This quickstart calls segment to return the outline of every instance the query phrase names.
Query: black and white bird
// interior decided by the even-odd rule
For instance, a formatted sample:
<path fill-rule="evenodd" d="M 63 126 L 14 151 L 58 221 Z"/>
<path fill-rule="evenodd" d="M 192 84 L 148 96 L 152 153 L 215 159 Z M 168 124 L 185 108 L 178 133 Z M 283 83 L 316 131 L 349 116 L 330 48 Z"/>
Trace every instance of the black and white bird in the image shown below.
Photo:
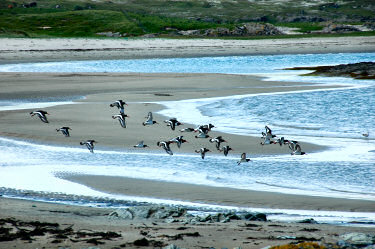
<path fill-rule="evenodd" d="M 226 145 L 227 146 L 222 146 L 221 150 L 220 151 L 224 153 L 224 156 L 227 156 L 230 150 L 233 150 L 230 146 Z"/>
<path fill-rule="evenodd" d="M 118 119 L 121 126 L 121 127 L 126 128 L 126 119 L 124 118 L 129 117 L 127 114 L 121 113 L 120 114 L 114 115 L 112 115 L 113 120 L 114 119 Z"/>
<path fill-rule="evenodd" d="M 248 159 L 246 156 L 246 153 L 242 153 L 241 156 L 240 160 L 236 163 L 239 165 L 243 162 L 247 162 L 251 161 L 249 157 Z"/>
<path fill-rule="evenodd" d="M 205 157 L 205 154 L 208 152 L 212 152 L 208 149 L 206 148 L 200 148 L 199 150 L 195 150 L 196 153 L 200 153 L 202 159 L 206 158 Z"/>
<path fill-rule="evenodd" d="M 183 139 L 183 136 L 179 136 L 170 140 L 169 141 L 169 142 L 176 143 L 179 149 L 181 146 L 181 144 L 187 142 L 187 140 Z"/>
<path fill-rule="evenodd" d="M 267 126 L 265 126 L 266 132 L 264 133 L 263 131 L 262 134 L 263 142 L 259 143 L 262 145 L 266 145 L 280 143 L 272 139 L 276 137 L 276 135 L 272 134 L 272 130 Z"/>
<path fill-rule="evenodd" d="M 69 127 L 62 127 L 58 129 L 56 129 L 57 132 L 61 131 L 64 136 L 66 137 L 70 137 L 70 135 L 69 130 L 73 130 Z"/>
<path fill-rule="evenodd" d="M 80 145 L 86 145 L 86 146 L 92 154 L 94 151 L 93 152 L 94 148 L 94 143 L 98 143 L 94 140 L 87 140 L 85 141 L 80 142 Z"/>
<path fill-rule="evenodd" d="M 194 137 L 197 138 L 209 138 L 210 136 L 208 134 L 201 132 L 199 134 Z"/>
<path fill-rule="evenodd" d="M 162 147 L 166 152 L 167 153 L 170 155 L 173 155 L 173 153 L 171 149 L 170 148 L 170 143 L 172 142 L 168 141 L 159 141 L 158 143 L 157 141 L 157 146 Z"/>
<path fill-rule="evenodd" d="M 43 110 L 36 110 L 38 111 L 34 111 L 30 112 L 31 117 L 32 116 L 37 115 L 40 119 L 41 121 L 45 123 L 49 123 L 49 121 L 47 119 L 46 115 L 49 115 L 49 113 Z"/>
<path fill-rule="evenodd" d="M 303 152 L 302 152 L 300 144 L 296 141 L 289 141 L 288 145 L 290 150 L 291 150 L 291 155 L 303 155 L 307 153 Z"/>
<path fill-rule="evenodd" d="M 207 125 L 200 125 L 195 129 L 195 133 L 196 132 L 208 134 L 209 131 L 211 131 L 211 129 L 215 127 L 213 124 L 209 124 Z"/>
<path fill-rule="evenodd" d="M 220 146 L 222 142 L 228 142 L 221 137 L 223 136 L 217 136 L 219 137 L 211 138 L 209 141 L 212 143 L 216 143 L 216 146 L 217 150 L 220 150 Z"/>
<path fill-rule="evenodd" d="M 282 137 L 278 139 L 277 139 L 276 143 L 280 143 L 279 144 L 281 147 L 284 143 L 285 145 L 285 139 L 286 138 Z"/>
<path fill-rule="evenodd" d="M 147 117 L 145 118 L 147 118 L 146 121 L 145 121 L 141 124 L 144 126 L 149 125 L 158 124 L 157 122 L 153 120 L 153 117 L 152 112 L 149 112 Z"/>
<path fill-rule="evenodd" d="M 138 144 L 133 146 L 135 148 L 145 148 L 149 146 L 147 145 L 146 144 L 145 146 L 144 141 L 140 141 Z"/>
<path fill-rule="evenodd" d="M 362 136 L 368 138 L 370 133 L 369 132 L 369 131 L 362 133 Z"/>
<path fill-rule="evenodd" d="M 120 111 L 120 113 L 124 114 L 124 105 L 127 105 L 127 103 L 122 100 L 118 100 L 113 103 L 109 105 L 111 106 L 109 107 L 117 107 Z"/>
<path fill-rule="evenodd" d="M 167 123 L 167 126 L 170 126 L 172 130 L 175 130 L 175 127 L 183 124 L 180 122 L 175 118 L 171 118 L 171 119 L 166 120 L 163 122 Z"/>

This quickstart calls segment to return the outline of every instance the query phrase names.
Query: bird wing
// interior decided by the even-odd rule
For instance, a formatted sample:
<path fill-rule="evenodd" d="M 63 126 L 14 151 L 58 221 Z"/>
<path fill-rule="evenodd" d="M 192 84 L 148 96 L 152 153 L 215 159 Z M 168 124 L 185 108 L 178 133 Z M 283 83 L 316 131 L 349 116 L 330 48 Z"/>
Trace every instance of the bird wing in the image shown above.
<path fill-rule="evenodd" d="M 146 122 L 152 122 L 153 120 L 153 116 L 151 112 L 149 112 L 148 115 Z"/>
<path fill-rule="evenodd" d="M 292 142 L 291 141 L 288 145 L 288 146 L 291 151 L 295 151 L 295 144 Z"/>
<path fill-rule="evenodd" d="M 295 151 L 299 153 L 301 152 L 301 146 L 298 144 L 296 144 L 295 147 Z"/>

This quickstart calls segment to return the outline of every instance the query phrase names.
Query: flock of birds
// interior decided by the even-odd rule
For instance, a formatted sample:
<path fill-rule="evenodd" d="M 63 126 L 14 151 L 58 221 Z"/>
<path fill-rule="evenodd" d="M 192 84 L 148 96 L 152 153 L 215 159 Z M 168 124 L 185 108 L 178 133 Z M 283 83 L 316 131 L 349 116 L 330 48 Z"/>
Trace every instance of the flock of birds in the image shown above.
<path fill-rule="evenodd" d="M 199 138 L 208 139 L 210 143 L 215 143 L 215 146 L 218 151 L 223 152 L 224 156 L 228 155 L 229 151 L 234 150 L 228 145 L 221 146 L 222 143 L 227 143 L 227 141 L 221 136 L 211 138 L 208 134 L 214 126 L 212 123 L 204 125 L 200 125 L 195 128 L 185 128 L 178 130 L 181 132 L 198 132 L 198 135 L 195 135 L 195 138 Z M 262 132 L 262 140 L 261 145 L 279 144 L 281 146 L 287 144 L 291 151 L 291 155 L 303 155 L 306 153 L 301 150 L 301 147 L 298 141 L 284 139 L 284 137 L 280 138 L 273 134 L 271 129 L 267 126 L 265 126 L 265 132 Z M 126 119 L 128 116 L 125 112 L 125 105 L 128 105 L 122 100 L 118 100 L 111 104 L 110 107 L 117 107 L 120 113 L 116 115 L 112 115 L 113 120 L 117 118 L 122 128 L 127 128 Z M 170 145 L 175 143 L 179 149 L 183 145 L 181 144 L 188 142 L 182 136 L 178 136 L 167 141 L 158 141 L 156 146 L 163 148 L 168 155 L 173 155 Z M 43 123 L 49 123 L 46 115 L 50 114 L 43 110 L 38 110 L 30 112 L 31 117 L 37 115 Z M 175 118 L 172 118 L 164 121 L 174 132 L 177 126 L 183 125 Z M 91 140 L 81 141 L 79 145 L 85 145 L 92 154 L 94 152 L 95 140 L 89 139 Z M 141 124 L 144 126 L 159 124 L 153 118 L 152 112 L 149 112 L 145 121 Z M 71 128 L 64 126 L 55 130 L 61 132 L 65 137 L 69 137 Z M 204 159 L 207 152 L 212 152 L 208 148 L 203 147 L 194 151 L 200 154 L 201 158 Z M 242 153 L 240 158 L 237 164 L 239 165 L 244 162 L 248 162 L 252 160 L 246 157 L 246 153 Z M 143 143 L 145 141 L 141 141 L 133 147 L 137 148 L 145 148 L 149 146 Z"/>

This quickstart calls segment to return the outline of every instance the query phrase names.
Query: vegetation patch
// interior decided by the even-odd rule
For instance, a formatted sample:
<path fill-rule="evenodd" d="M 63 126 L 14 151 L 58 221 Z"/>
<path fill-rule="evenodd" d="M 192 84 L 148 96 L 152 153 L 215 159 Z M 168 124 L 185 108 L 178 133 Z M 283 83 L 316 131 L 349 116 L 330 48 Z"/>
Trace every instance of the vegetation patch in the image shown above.
<path fill-rule="evenodd" d="M 277 1 L 222 0 L 218 1 L 196 0 L 181 0 L 177 1 L 167 0 L 121 0 L 117 1 L 101 0 L 92 1 L 88 0 L 1 0 L 0 5 L 0 36 L 7 37 L 96 37 L 100 36 L 125 37 L 148 35 L 167 37 L 195 37 L 199 35 L 210 33 L 206 30 L 227 29 L 231 31 L 250 23 L 269 24 L 296 29 L 301 35 L 323 35 L 313 33 L 322 31 L 326 26 L 332 24 L 354 24 L 366 27 L 360 32 L 352 32 L 351 35 L 372 35 L 375 28 L 375 2 L 371 0 L 343 0 L 338 3 L 333 3 L 327 0 L 306 4 L 306 2 L 297 0 Z M 243 34 L 242 37 L 248 39 L 247 35 Z M 184 33 L 179 31 L 190 31 Z"/>

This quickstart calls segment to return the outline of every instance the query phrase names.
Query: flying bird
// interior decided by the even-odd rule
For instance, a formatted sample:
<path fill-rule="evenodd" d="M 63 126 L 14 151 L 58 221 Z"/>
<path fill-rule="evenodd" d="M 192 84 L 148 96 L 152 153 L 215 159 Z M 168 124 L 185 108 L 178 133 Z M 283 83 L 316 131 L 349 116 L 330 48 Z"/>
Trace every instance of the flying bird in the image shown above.
<path fill-rule="evenodd" d="M 291 155 L 303 155 L 307 153 L 303 152 L 302 152 L 300 144 L 296 141 L 289 141 L 289 145 L 288 143 L 289 148 L 291 151 Z"/>
<path fill-rule="evenodd" d="M 40 119 L 41 121 L 45 123 L 49 123 L 49 121 L 47 119 L 46 115 L 49 115 L 49 113 L 45 111 L 41 110 L 36 110 L 38 111 L 34 111 L 30 112 L 31 117 L 32 116 L 37 115 Z"/>
<path fill-rule="evenodd" d="M 181 146 L 181 144 L 187 142 L 187 140 L 183 139 L 183 136 L 179 136 L 170 140 L 169 141 L 169 142 L 176 143 L 179 149 Z"/>
<path fill-rule="evenodd" d="M 148 146 L 144 144 L 144 141 L 140 141 L 138 144 L 133 146 L 135 148 L 144 148 L 148 147 Z"/>
<path fill-rule="evenodd" d="M 174 118 L 173 118 L 171 119 L 166 120 L 163 122 L 167 123 L 167 126 L 170 126 L 172 130 L 175 130 L 175 127 L 181 125 L 182 125 L 182 123 L 176 120 L 178 119 Z"/>
<path fill-rule="evenodd" d="M 153 117 L 152 112 L 149 112 L 147 117 L 145 118 L 147 118 L 146 121 L 145 121 L 141 124 L 144 126 L 149 125 L 158 124 L 157 122 L 153 120 Z"/>
<path fill-rule="evenodd" d="M 116 108 L 120 109 L 120 113 L 124 114 L 124 105 L 127 105 L 127 103 L 122 100 L 118 100 L 113 103 L 109 105 L 111 106 L 109 107 L 118 107 Z"/>
<path fill-rule="evenodd" d="M 167 153 L 170 155 L 173 155 L 173 153 L 171 149 L 170 148 L 170 143 L 172 142 L 168 141 L 159 141 L 158 143 L 157 141 L 157 146 L 162 147 L 166 152 Z"/>
<path fill-rule="evenodd" d="M 368 132 L 363 133 L 362 136 L 367 137 L 365 138 L 369 137 L 369 134 L 371 134 L 367 131 Z"/>
<path fill-rule="evenodd" d="M 196 132 L 208 134 L 209 131 L 211 131 L 211 129 L 215 127 L 213 124 L 210 124 L 206 125 L 199 125 L 194 131 Z"/>
<path fill-rule="evenodd" d="M 248 159 L 246 156 L 246 153 L 242 153 L 241 156 L 240 160 L 236 163 L 239 165 L 243 162 L 247 162 L 251 161 L 249 157 Z"/>
<path fill-rule="evenodd" d="M 94 143 L 98 143 L 94 140 L 87 140 L 85 141 L 80 142 L 80 145 L 86 145 L 87 149 L 88 148 L 91 153 L 95 152 L 93 151 L 94 147 Z"/>
<path fill-rule="evenodd" d="M 201 132 L 199 134 L 194 137 L 197 138 L 209 138 L 210 136 L 205 133 Z"/>
<path fill-rule="evenodd" d="M 220 151 L 224 153 L 224 156 L 227 156 L 230 150 L 233 150 L 230 146 L 226 145 L 227 146 L 222 146 L 222 149 Z"/>
<path fill-rule="evenodd" d="M 65 137 L 70 137 L 70 135 L 69 130 L 73 130 L 69 127 L 62 127 L 58 129 L 56 129 L 57 132 L 61 131 Z"/>
<path fill-rule="evenodd" d="M 217 150 L 220 150 L 220 146 L 222 142 L 228 142 L 221 137 L 223 136 L 217 136 L 219 137 L 211 138 L 209 141 L 212 143 L 216 143 L 216 146 Z"/>
<path fill-rule="evenodd" d="M 195 150 L 196 153 L 200 153 L 202 159 L 206 158 L 205 157 L 206 152 L 211 152 L 209 149 L 205 148 L 200 148 L 199 150 Z"/>
<path fill-rule="evenodd" d="M 113 115 L 112 118 L 115 119 L 117 118 L 118 119 L 121 126 L 121 127 L 126 128 L 126 119 L 124 118 L 128 117 L 129 117 L 129 116 L 123 113 L 119 113 L 121 114 Z"/>

